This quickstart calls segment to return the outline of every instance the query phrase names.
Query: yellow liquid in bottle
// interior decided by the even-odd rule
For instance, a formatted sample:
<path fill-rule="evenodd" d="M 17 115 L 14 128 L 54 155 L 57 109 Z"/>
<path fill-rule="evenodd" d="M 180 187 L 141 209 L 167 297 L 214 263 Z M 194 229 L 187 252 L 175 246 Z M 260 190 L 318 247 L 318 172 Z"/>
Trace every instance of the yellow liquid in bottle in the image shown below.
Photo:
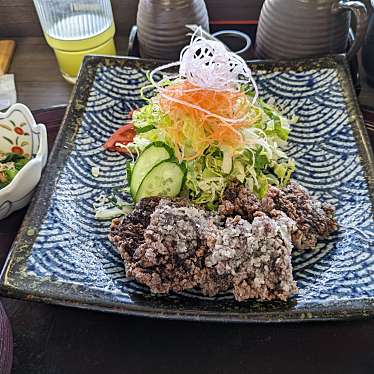
<path fill-rule="evenodd" d="M 94 35 L 86 37 L 73 39 L 68 37 L 64 38 L 60 37 L 62 29 L 71 30 L 72 25 L 77 24 L 76 20 L 66 19 L 55 25 L 45 36 L 48 43 L 54 50 L 59 66 L 61 72 L 64 78 L 71 83 L 75 83 L 81 65 L 85 55 L 91 54 L 116 55 L 116 50 L 114 42 L 115 26 L 112 20 L 110 24 L 102 25 L 104 26 L 102 30 Z"/>

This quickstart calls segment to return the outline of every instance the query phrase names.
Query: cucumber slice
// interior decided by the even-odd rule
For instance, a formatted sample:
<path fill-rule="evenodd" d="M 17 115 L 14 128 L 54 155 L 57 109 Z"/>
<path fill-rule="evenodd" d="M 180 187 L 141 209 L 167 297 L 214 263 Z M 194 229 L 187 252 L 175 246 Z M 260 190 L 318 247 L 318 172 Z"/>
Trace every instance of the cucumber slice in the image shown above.
<path fill-rule="evenodd" d="M 137 134 L 141 134 L 152 130 L 155 129 L 155 126 L 151 125 L 145 125 L 147 126 L 137 127 L 135 125 L 135 130 Z"/>
<path fill-rule="evenodd" d="M 155 166 L 146 176 L 140 186 L 136 195 L 135 201 L 138 202 L 141 198 L 155 196 L 176 197 L 180 192 L 183 184 L 185 172 L 183 168 L 176 162 L 172 161 L 163 161 Z"/>
<path fill-rule="evenodd" d="M 128 185 L 132 186 L 131 185 L 132 171 L 132 166 L 130 161 L 129 160 L 126 164 L 126 169 Z"/>
<path fill-rule="evenodd" d="M 163 161 L 168 160 L 172 157 L 172 152 L 170 148 L 165 144 L 161 142 L 155 142 L 146 147 L 137 160 L 134 166 L 131 174 L 131 178 L 129 182 L 130 186 L 130 191 L 134 199 L 136 195 L 138 190 L 144 178 L 153 167 Z"/>

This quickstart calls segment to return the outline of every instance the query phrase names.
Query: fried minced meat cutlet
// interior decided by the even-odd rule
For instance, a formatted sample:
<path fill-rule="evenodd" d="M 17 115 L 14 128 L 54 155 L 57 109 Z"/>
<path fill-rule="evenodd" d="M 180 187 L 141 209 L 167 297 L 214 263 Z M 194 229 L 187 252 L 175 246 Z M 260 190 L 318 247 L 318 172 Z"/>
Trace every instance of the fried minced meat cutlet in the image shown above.
<path fill-rule="evenodd" d="M 121 223 L 114 221 L 111 230 L 110 239 L 116 245 L 125 261 L 127 275 L 148 286 L 155 293 L 178 292 L 199 286 L 204 294 L 213 296 L 219 292 L 232 289 L 236 299 L 241 301 L 250 298 L 259 298 L 265 300 L 278 299 L 285 300 L 297 291 L 293 280 L 290 254 L 292 246 L 289 239 L 293 222 L 284 216 L 273 219 L 262 213 L 256 213 L 252 223 L 238 217 L 228 218 L 221 223 L 218 216 L 190 206 L 182 206 L 169 200 L 160 200 L 149 219 L 149 224 L 143 231 L 143 239 L 137 241 L 138 245 L 135 250 L 128 248 L 127 237 L 118 231 L 128 232 L 127 227 L 134 228 L 131 221 L 136 215 L 126 219 Z M 150 204 L 149 200 L 141 204 Z"/>
<path fill-rule="evenodd" d="M 297 230 L 292 233 L 292 240 L 295 247 L 299 249 L 310 249 L 315 248 L 319 239 L 323 239 L 336 230 L 337 226 L 335 216 L 335 209 L 330 203 L 323 203 L 313 198 L 305 188 L 293 182 L 281 189 L 274 187 L 270 187 L 266 196 L 262 201 L 265 211 L 271 212 L 279 210 L 283 212 L 290 218 L 296 222 Z"/>
<path fill-rule="evenodd" d="M 313 248 L 319 239 L 325 237 L 336 229 L 333 206 L 327 204 L 323 204 L 312 198 L 304 188 L 293 182 L 282 189 L 270 187 L 266 196 L 261 201 L 246 188 L 238 185 L 232 185 L 225 192 L 218 209 L 218 215 L 193 206 L 185 199 L 144 198 L 138 203 L 133 211 L 122 220 L 118 219 L 113 220 L 109 237 L 112 242 L 118 249 L 125 263 L 126 275 L 150 287 L 152 292 L 159 293 L 179 292 L 192 288 L 200 288 L 205 295 L 213 296 L 220 292 L 231 290 L 237 300 L 241 301 L 252 298 L 267 300 L 279 299 L 286 300 L 298 290 L 292 275 L 291 253 L 293 246 L 300 249 Z"/>
<path fill-rule="evenodd" d="M 127 261 L 131 261 L 135 251 L 144 241 L 144 232 L 150 222 L 151 215 L 160 202 L 161 198 L 157 197 L 153 197 L 149 198 L 144 198 L 135 206 L 134 210 L 127 215 L 122 220 L 119 218 L 115 218 L 112 222 L 110 229 L 109 238 L 112 243 L 116 246 L 123 260 Z"/>
<path fill-rule="evenodd" d="M 140 202 L 136 204 L 135 209 L 121 219 L 122 218 L 117 218 L 113 219 L 110 229 L 109 238 L 112 243 L 117 247 L 123 260 L 130 261 L 135 251 L 144 241 L 144 232 L 150 223 L 150 219 L 152 214 L 161 201 L 161 197 L 148 197 L 140 200 Z M 183 206 L 188 204 L 188 200 L 181 198 L 171 200 L 163 200 L 170 204 Z"/>
<path fill-rule="evenodd" d="M 251 222 L 257 212 L 263 212 L 271 217 L 275 217 L 279 216 L 279 212 L 283 212 L 296 223 L 296 228 L 292 234 L 292 241 L 294 246 L 298 249 L 311 249 L 315 247 L 319 239 L 325 238 L 337 228 L 336 221 L 334 216 L 335 208 L 330 204 L 326 203 L 322 203 L 312 197 L 305 188 L 294 182 L 290 182 L 292 183 L 281 189 L 274 186 L 270 187 L 268 192 L 264 198 L 260 200 L 251 192 L 246 188 L 242 186 L 234 184 L 226 189 L 223 197 L 220 202 L 218 210 L 219 214 L 225 217 L 239 215 L 243 218 Z"/>
<path fill-rule="evenodd" d="M 226 219 L 225 227 L 218 232 L 215 244 L 208 251 L 208 255 L 205 262 L 208 269 L 213 267 L 219 276 L 229 275 L 232 282 L 234 296 L 239 301 L 250 299 L 272 300 L 277 299 L 286 300 L 298 290 L 292 275 L 291 253 L 292 249 L 291 234 L 294 224 L 287 216 L 283 215 L 276 220 L 261 212 L 257 212 L 254 216 L 252 223 L 238 216 Z M 204 292 L 204 285 L 201 285 Z"/>
<path fill-rule="evenodd" d="M 208 224 L 208 214 L 193 207 L 178 207 L 170 205 L 167 201 L 163 201 L 155 210 L 151 217 L 150 223 L 144 233 L 144 243 L 137 248 L 133 256 L 132 262 L 126 266 L 126 274 L 140 282 L 149 286 L 153 293 L 168 293 L 172 291 L 178 292 L 196 287 L 199 283 L 204 264 L 204 251 L 201 240 L 201 230 Z"/>

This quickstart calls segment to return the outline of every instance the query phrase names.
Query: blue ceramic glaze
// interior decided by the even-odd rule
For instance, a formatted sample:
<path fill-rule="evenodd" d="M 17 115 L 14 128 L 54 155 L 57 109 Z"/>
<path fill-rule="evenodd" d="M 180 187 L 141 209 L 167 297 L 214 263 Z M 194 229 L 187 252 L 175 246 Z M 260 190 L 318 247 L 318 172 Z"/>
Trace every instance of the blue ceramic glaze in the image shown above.
<path fill-rule="evenodd" d="M 61 150 L 56 150 L 53 159 L 60 166 L 48 176 L 52 190 L 45 187 L 36 198 L 43 201 L 42 192 L 51 194 L 44 213 L 34 222 L 32 217 L 26 219 L 27 225 L 33 222 L 38 229 L 22 260 L 17 260 L 17 251 L 23 252 L 21 239 L 16 243 L 8 277 L 5 281 L 7 288 L 34 295 L 35 298 L 64 304 L 130 313 L 200 319 L 227 320 L 288 320 L 306 318 L 325 318 L 346 317 L 360 312 L 360 301 L 364 302 L 362 313 L 374 303 L 374 237 L 373 204 L 368 184 L 370 154 L 360 129 L 354 129 L 360 121 L 349 81 L 339 59 L 306 64 L 296 63 L 288 66 L 267 63 L 254 66 L 254 75 L 264 100 L 273 100 L 288 116 L 298 116 L 298 122 L 292 126 L 287 153 L 296 160 L 297 168 L 294 178 L 309 190 L 314 197 L 332 203 L 336 208 L 338 230 L 326 240 L 319 242 L 315 250 L 295 253 L 293 257 L 294 274 L 300 291 L 289 303 L 236 303 L 229 291 L 212 298 L 204 297 L 197 289 L 161 298 L 150 295 L 148 288 L 125 277 L 123 262 L 107 238 L 110 222 L 96 221 L 93 204 L 95 197 L 125 185 L 125 157 L 102 150 L 102 145 L 117 128 L 129 121 L 128 112 L 143 105 L 139 89 L 147 83 L 147 64 L 96 58 L 92 78 L 83 77 L 89 84 L 78 88 L 65 126 L 75 130 L 68 135 L 60 135 L 60 142 L 69 150 L 64 158 Z M 31 280 L 31 286 L 21 282 L 15 269 L 22 269 L 24 280 Z M 90 171 L 94 165 L 100 168 L 99 177 L 93 177 Z M 152 96 L 152 91 L 148 88 L 145 95 Z M 76 110 L 81 114 L 74 117 Z M 350 310 L 355 305 L 355 313 Z"/>

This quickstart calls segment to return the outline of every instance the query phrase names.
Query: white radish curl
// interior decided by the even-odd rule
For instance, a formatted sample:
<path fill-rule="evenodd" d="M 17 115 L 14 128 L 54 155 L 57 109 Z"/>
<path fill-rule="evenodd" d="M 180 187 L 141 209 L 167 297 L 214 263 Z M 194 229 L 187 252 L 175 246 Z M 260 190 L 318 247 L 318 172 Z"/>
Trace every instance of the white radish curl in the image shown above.
<path fill-rule="evenodd" d="M 253 103 L 258 99 L 258 88 L 252 76 L 251 71 L 246 63 L 241 57 L 230 51 L 219 41 L 203 39 L 200 27 L 194 33 L 189 44 L 181 52 L 180 57 L 180 61 L 167 64 L 156 68 L 150 74 L 151 83 L 155 86 L 161 95 L 171 100 L 204 112 L 209 115 L 216 117 L 221 117 L 204 109 L 199 106 L 173 98 L 166 94 L 163 84 L 171 78 L 166 77 L 157 82 L 153 79 L 155 74 L 171 68 L 179 66 L 179 75 L 171 77 L 174 79 L 185 79 L 197 87 L 185 91 L 197 91 L 203 89 L 219 91 L 238 92 L 240 89 L 240 84 L 252 84 L 255 92 Z M 239 119 L 221 118 L 223 120 L 234 123 L 243 121 L 244 117 Z"/>

